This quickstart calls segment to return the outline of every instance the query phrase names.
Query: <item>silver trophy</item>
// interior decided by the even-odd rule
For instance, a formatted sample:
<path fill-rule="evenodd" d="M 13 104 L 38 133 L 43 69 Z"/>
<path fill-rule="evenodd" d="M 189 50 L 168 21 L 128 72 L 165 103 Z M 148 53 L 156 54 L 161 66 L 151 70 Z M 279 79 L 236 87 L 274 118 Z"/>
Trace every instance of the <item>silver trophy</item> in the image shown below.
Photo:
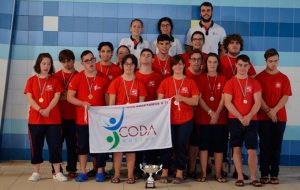
<path fill-rule="evenodd" d="M 155 181 L 153 177 L 152 178 L 153 173 L 157 174 L 161 169 L 162 171 L 162 165 L 158 166 L 159 165 L 144 165 L 140 164 L 140 168 L 144 173 L 148 173 L 149 175 L 149 177 L 147 179 L 145 188 L 155 188 Z"/>

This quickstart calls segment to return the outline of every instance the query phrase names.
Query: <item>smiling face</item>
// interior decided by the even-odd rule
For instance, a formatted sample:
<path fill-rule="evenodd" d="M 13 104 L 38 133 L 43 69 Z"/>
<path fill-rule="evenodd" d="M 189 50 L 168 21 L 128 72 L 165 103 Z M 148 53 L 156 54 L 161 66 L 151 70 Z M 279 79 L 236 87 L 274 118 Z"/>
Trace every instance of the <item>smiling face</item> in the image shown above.
<path fill-rule="evenodd" d="M 166 41 L 160 41 L 157 43 L 157 47 L 159 51 L 159 53 L 164 54 L 168 54 L 169 50 L 171 46 L 170 41 L 164 40 Z"/>
<path fill-rule="evenodd" d="M 143 27 L 140 21 L 133 21 L 130 27 L 130 31 L 134 37 L 140 36 L 141 32 L 143 31 Z"/>
<path fill-rule="evenodd" d="M 212 8 L 209 6 L 201 6 L 200 13 L 200 15 L 203 21 L 205 22 L 209 22 L 212 18 Z"/>
<path fill-rule="evenodd" d="M 167 21 L 162 21 L 160 27 L 161 34 L 165 34 L 169 36 L 170 36 L 171 32 L 171 24 Z"/>
<path fill-rule="evenodd" d="M 202 48 L 204 44 L 204 36 L 203 36 L 200 34 L 194 34 L 191 40 L 192 40 L 192 46 L 194 50 L 197 49 L 202 50 Z"/>
<path fill-rule="evenodd" d="M 101 61 L 108 62 L 110 61 L 113 55 L 113 51 L 112 50 L 109 46 L 103 46 L 99 51 L 99 56 L 101 59 Z"/>
<path fill-rule="evenodd" d="M 201 67 L 202 57 L 200 53 L 194 53 L 191 55 L 189 60 L 191 69 L 195 72 L 197 72 L 201 70 Z"/>
<path fill-rule="evenodd" d="M 178 63 L 172 66 L 173 74 L 183 74 L 185 65 L 184 64 L 181 59 Z"/>

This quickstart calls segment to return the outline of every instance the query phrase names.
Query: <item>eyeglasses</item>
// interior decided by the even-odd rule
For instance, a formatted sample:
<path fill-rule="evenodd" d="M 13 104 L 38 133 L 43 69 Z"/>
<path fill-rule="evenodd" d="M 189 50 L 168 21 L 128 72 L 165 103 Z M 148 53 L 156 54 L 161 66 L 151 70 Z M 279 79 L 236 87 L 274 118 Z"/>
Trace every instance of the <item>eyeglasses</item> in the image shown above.
<path fill-rule="evenodd" d="M 204 39 L 202 38 L 193 38 L 192 41 L 202 41 L 203 43 Z"/>
<path fill-rule="evenodd" d="M 170 24 L 161 24 L 161 27 L 170 27 Z"/>
<path fill-rule="evenodd" d="M 129 67 L 131 67 L 135 65 L 133 64 L 126 64 L 125 62 L 124 66 Z"/>
<path fill-rule="evenodd" d="M 96 58 L 94 56 L 93 58 L 81 61 L 84 63 L 87 64 L 95 63 L 96 62 Z"/>
<path fill-rule="evenodd" d="M 203 60 L 200 58 L 191 58 L 189 59 L 193 62 L 201 62 Z"/>

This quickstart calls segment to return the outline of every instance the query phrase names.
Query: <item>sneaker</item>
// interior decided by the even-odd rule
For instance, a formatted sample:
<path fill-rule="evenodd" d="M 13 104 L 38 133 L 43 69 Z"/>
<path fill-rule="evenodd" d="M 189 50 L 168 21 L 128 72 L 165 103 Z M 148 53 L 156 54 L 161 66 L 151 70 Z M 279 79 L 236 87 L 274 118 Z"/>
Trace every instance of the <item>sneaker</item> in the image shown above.
<path fill-rule="evenodd" d="M 88 180 L 88 176 L 87 175 L 83 173 L 79 173 L 75 179 L 75 181 L 80 182 L 84 182 Z"/>
<path fill-rule="evenodd" d="M 39 173 L 35 172 L 31 173 L 33 174 L 27 179 L 30 181 L 31 181 L 35 182 L 40 180 L 41 178 Z"/>
<path fill-rule="evenodd" d="M 106 178 L 104 173 L 97 173 L 96 176 L 96 182 L 104 182 Z"/>
<path fill-rule="evenodd" d="M 58 181 L 63 182 L 67 181 L 67 177 L 63 175 L 64 174 L 60 172 L 58 173 L 54 175 L 53 174 L 53 179 Z"/>

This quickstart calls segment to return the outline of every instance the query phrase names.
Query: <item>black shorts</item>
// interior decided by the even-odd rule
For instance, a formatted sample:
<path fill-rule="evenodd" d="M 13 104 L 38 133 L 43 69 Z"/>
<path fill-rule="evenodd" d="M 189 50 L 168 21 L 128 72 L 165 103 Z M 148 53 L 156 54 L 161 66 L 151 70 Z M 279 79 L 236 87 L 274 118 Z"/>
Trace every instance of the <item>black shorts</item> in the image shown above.
<path fill-rule="evenodd" d="M 89 129 L 88 125 L 76 125 L 76 129 L 77 145 L 77 151 L 78 155 L 85 155 L 89 154 Z"/>
<path fill-rule="evenodd" d="M 227 132 L 227 126 L 225 125 L 200 125 L 198 126 L 199 132 L 199 141 L 198 145 L 200 150 L 207 150 L 211 152 L 223 153 L 226 148 L 227 144 L 227 137 L 228 139 Z"/>
<path fill-rule="evenodd" d="M 189 145 L 194 146 L 198 146 L 199 142 L 198 144 L 199 140 L 199 130 L 197 126 L 196 125 L 195 123 L 193 126 L 192 132 L 190 136 L 189 143 Z"/>
<path fill-rule="evenodd" d="M 258 126 L 259 122 L 256 120 L 251 120 L 249 126 L 243 126 L 241 122 L 237 119 L 230 119 L 232 118 L 228 119 L 228 124 L 230 135 L 230 143 L 231 147 L 242 147 L 244 141 L 246 149 L 257 149 L 258 145 Z"/>

